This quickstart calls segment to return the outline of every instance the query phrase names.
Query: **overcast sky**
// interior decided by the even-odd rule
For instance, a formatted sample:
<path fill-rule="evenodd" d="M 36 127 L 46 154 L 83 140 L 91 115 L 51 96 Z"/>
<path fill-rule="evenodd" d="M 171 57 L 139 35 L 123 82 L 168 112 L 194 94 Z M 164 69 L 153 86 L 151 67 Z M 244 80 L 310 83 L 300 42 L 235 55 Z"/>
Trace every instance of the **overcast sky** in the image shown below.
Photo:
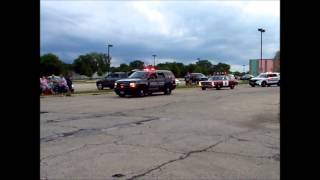
<path fill-rule="evenodd" d="M 156 63 L 170 61 L 181 62 L 185 64 L 196 62 L 197 58 L 210 60 L 214 64 L 220 62 L 231 64 L 231 70 L 243 71 L 242 64 L 248 65 L 249 59 L 260 59 L 260 33 L 257 29 L 261 27 L 267 30 L 263 35 L 263 58 L 273 58 L 275 53 L 280 47 L 280 4 L 278 0 L 262 1 L 212 1 L 118 1 L 89 1 L 79 0 L 75 1 L 69 0 L 60 1 L 46 0 L 41 0 L 40 32 L 41 54 L 52 52 L 65 62 L 70 63 L 81 54 L 92 52 L 107 52 L 106 43 L 114 45 L 110 50 L 112 58 L 112 66 L 117 66 L 121 63 L 127 63 L 136 59 L 142 60 L 147 64 L 153 64 L 152 54 L 157 54 Z"/>

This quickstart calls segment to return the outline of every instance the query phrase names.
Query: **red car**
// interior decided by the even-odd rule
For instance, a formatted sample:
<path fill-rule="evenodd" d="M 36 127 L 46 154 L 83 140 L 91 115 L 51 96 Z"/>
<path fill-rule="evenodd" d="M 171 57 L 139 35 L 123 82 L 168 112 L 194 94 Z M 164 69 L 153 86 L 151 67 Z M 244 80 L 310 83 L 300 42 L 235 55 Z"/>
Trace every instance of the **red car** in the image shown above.
<path fill-rule="evenodd" d="M 216 75 L 211 77 L 206 81 L 201 81 L 199 82 L 199 86 L 201 86 L 202 90 L 206 90 L 208 88 L 216 88 L 218 90 L 224 87 L 230 87 L 230 89 L 234 89 L 234 88 L 238 83 L 235 79 L 230 76 L 226 75 Z"/>

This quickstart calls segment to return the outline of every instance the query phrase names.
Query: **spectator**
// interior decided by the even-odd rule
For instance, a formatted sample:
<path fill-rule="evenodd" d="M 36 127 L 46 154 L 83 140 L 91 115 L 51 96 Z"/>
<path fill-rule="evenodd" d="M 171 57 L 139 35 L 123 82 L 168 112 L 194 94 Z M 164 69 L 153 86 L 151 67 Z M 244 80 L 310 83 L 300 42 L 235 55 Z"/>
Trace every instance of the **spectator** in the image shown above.
<path fill-rule="evenodd" d="M 190 73 L 188 71 L 185 77 L 185 82 L 187 86 L 190 84 Z"/>
<path fill-rule="evenodd" d="M 45 76 L 42 76 L 42 78 L 40 78 L 40 84 L 41 94 L 45 94 L 49 92 L 47 91 L 51 91 L 50 90 L 48 83 L 48 82 Z"/>
<path fill-rule="evenodd" d="M 58 82 L 59 89 L 58 92 L 61 93 L 62 97 L 68 90 L 68 87 L 66 79 L 62 76 L 64 75 L 60 75 L 60 78 Z"/>
<path fill-rule="evenodd" d="M 72 91 L 73 93 L 72 82 L 72 76 L 70 75 L 68 76 L 67 76 L 66 80 L 68 88 L 68 94 L 71 95 Z"/>

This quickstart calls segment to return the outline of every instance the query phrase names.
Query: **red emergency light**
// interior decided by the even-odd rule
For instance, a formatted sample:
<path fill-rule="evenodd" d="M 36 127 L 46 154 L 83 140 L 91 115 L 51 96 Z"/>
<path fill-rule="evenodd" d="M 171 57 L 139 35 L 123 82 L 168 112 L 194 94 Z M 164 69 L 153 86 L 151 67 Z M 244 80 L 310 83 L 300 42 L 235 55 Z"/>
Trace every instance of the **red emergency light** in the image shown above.
<path fill-rule="evenodd" d="M 144 68 L 144 71 L 151 72 L 156 70 L 156 68 L 152 66 L 148 66 Z"/>

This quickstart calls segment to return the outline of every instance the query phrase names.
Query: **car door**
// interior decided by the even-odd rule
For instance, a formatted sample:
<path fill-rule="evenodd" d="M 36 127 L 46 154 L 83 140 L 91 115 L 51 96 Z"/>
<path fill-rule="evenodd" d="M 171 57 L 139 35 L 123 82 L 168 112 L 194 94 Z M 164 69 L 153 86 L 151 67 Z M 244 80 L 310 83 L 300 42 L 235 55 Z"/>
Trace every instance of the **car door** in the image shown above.
<path fill-rule="evenodd" d="M 165 83 L 166 83 L 165 80 L 165 74 L 162 72 L 157 72 L 157 76 L 158 88 L 160 89 L 164 89 Z"/>
<path fill-rule="evenodd" d="M 278 78 L 276 74 L 269 74 L 268 77 L 268 83 L 271 84 L 276 84 L 278 82 Z"/>
<path fill-rule="evenodd" d="M 222 82 L 223 82 L 223 86 L 229 86 L 229 78 L 225 76 L 224 75 Z"/>
<path fill-rule="evenodd" d="M 149 90 L 152 91 L 157 91 L 159 89 L 158 86 L 158 82 L 156 73 L 151 73 L 148 78 L 148 82 Z"/>

